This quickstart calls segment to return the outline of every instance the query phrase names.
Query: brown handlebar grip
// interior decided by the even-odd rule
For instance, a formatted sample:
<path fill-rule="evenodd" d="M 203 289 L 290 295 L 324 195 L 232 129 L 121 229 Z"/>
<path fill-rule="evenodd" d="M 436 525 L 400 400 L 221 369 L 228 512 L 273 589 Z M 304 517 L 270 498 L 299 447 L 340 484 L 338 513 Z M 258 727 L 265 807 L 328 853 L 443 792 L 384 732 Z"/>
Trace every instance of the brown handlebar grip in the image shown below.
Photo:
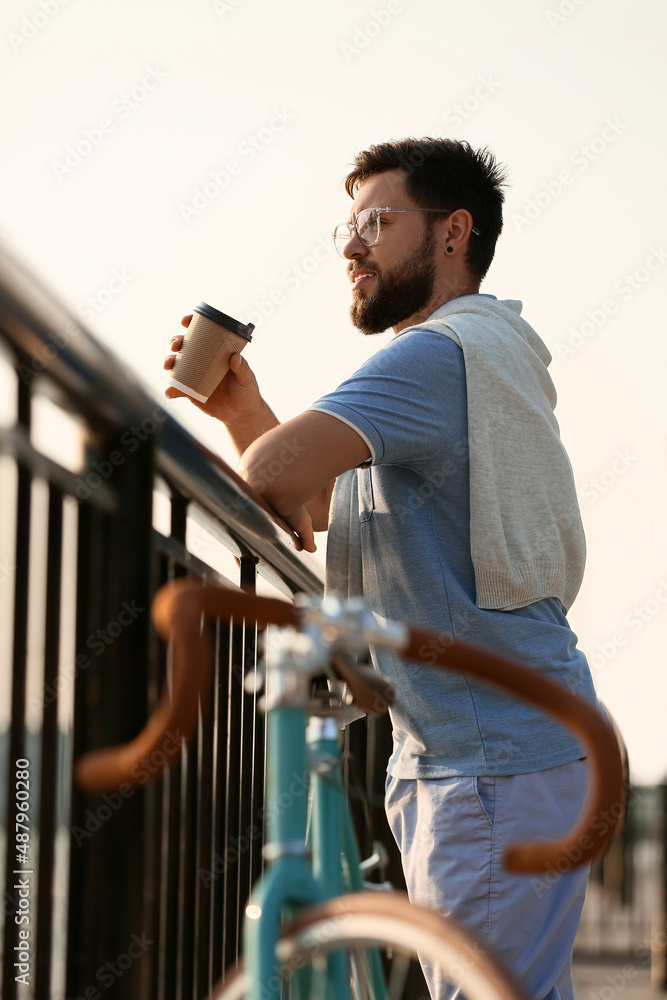
<path fill-rule="evenodd" d="M 213 664 L 213 651 L 208 629 L 201 627 L 202 616 L 258 620 L 263 624 L 298 625 L 298 615 L 294 606 L 284 601 L 262 598 L 240 591 L 207 587 L 197 578 L 185 577 L 162 587 L 155 596 L 151 612 L 156 629 L 165 643 L 173 638 L 173 678 L 171 694 L 164 688 L 157 707 L 142 731 L 129 743 L 87 753 L 76 762 L 73 775 L 79 787 L 92 795 L 114 790 L 124 783 L 136 787 L 160 776 L 179 759 L 184 739 L 190 737 L 197 727 L 200 703 L 205 704 L 210 693 Z"/>
<path fill-rule="evenodd" d="M 292 603 L 279 599 L 263 597 L 241 590 L 204 585 L 197 577 L 184 577 L 162 587 L 156 594 L 151 607 L 151 614 L 158 633 L 166 640 L 171 633 L 170 624 L 177 607 L 187 614 L 203 614 L 206 618 L 245 619 L 256 622 L 261 626 L 272 625 L 299 627 L 301 620 L 298 610 Z"/>
<path fill-rule="evenodd" d="M 444 635 L 437 635 L 418 628 L 409 628 L 409 640 L 401 655 L 417 663 L 434 665 L 463 672 L 467 675 L 497 685 L 544 710 L 572 731 L 587 749 L 592 779 L 586 804 L 574 829 L 559 840 L 513 845 L 506 850 L 503 860 L 506 868 L 514 872 L 540 872 L 563 861 L 570 867 L 581 865 L 595 857 L 606 847 L 625 812 L 626 794 L 622 761 L 617 739 L 599 711 L 583 699 L 574 695 L 564 687 L 539 673 L 537 669 L 520 665 L 503 657 Z"/>
<path fill-rule="evenodd" d="M 160 634 L 167 641 L 173 637 L 173 669 L 171 694 L 165 685 L 158 704 L 143 730 L 129 743 L 87 753 L 76 762 L 74 770 L 75 782 L 87 793 L 96 794 L 117 789 L 124 783 L 136 787 L 160 776 L 180 758 L 183 740 L 191 735 L 198 723 L 200 700 L 205 703 L 210 692 L 213 663 L 213 651 L 208 629 L 201 629 L 201 614 L 197 613 L 196 595 L 176 585 L 172 591 L 165 587 L 158 595 L 162 614 Z"/>

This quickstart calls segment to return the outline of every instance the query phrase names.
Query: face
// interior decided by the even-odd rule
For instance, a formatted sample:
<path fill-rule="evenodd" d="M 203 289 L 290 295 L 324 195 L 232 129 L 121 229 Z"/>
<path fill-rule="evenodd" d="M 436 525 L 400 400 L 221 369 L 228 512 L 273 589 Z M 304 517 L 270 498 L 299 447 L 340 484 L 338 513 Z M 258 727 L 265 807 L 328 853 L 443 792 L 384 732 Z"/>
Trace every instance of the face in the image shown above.
<path fill-rule="evenodd" d="M 353 324 L 365 334 L 379 333 L 391 327 L 397 328 L 405 321 L 424 310 L 433 297 L 436 280 L 436 247 L 435 223 L 429 223 L 421 212 L 382 215 L 380 242 L 367 248 L 355 234 L 344 249 L 344 255 L 349 261 L 348 274 L 352 282 L 353 302 L 350 311 Z M 354 219 L 362 209 L 375 207 L 412 208 L 418 207 L 405 192 L 402 171 L 389 171 L 370 178 L 359 187 L 350 218 Z"/>

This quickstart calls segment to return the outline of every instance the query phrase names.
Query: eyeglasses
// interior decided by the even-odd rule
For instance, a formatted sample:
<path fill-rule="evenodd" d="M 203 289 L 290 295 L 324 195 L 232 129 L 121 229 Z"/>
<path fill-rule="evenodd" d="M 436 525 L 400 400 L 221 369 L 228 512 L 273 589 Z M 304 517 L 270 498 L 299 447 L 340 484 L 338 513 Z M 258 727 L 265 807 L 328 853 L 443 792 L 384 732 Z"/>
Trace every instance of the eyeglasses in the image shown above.
<path fill-rule="evenodd" d="M 376 245 L 380 239 L 381 231 L 381 215 L 390 214 L 402 214 L 410 212 L 435 212 L 450 215 L 454 209 L 416 209 L 400 210 L 387 208 L 372 208 L 361 211 L 357 216 L 355 222 L 340 224 L 334 229 L 332 236 L 337 252 L 343 257 L 343 249 L 352 238 L 355 233 L 362 244 L 368 247 Z M 480 231 L 472 226 L 472 233 L 480 236 Z"/>

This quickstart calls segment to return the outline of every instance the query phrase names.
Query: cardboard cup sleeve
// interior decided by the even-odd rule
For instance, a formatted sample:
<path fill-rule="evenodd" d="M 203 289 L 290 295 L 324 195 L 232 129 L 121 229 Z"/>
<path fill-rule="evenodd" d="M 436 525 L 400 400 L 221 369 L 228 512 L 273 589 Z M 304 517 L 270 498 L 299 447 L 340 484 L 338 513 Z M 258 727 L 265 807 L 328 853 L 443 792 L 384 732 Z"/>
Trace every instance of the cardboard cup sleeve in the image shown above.
<path fill-rule="evenodd" d="M 176 355 L 170 374 L 171 384 L 196 400 L 206 402 L 229 369 L 229 362 L 232 355 L 243 350 L 252 337 L 253 324 L 244 325 L 202 302 L 195 309 L 181 348 Z"/>

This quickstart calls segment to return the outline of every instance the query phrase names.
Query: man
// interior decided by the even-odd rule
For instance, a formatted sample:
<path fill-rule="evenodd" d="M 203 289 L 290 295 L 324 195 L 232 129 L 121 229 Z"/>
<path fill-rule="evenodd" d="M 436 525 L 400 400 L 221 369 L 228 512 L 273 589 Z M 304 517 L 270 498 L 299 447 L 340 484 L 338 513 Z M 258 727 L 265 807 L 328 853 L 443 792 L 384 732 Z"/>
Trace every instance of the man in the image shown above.
<path fill-rule="evenodd" d="M 352 284 L 351 320 L 366 335 L 392 327 L 396 336 L 337 389 L 282 426 L 262 398 L 245 359 L 235 355 L 230 372 L 205 408 L 225 423 L 241 457 L 240 471 L 294 530 L 304 548 L 313 550 L 313 528 L 335 534 L 336 564 L 327 567 L 339 590 L 361 588 L 377 618 L 404 620 L 487 647 L 537 669 L 595 701 L 590 672 L 564 616 L 582 580 L 584 541 L 571 472 L 554 417 L 555 393 L 547 371 L 549 351 L 520 315 L 521 304 L 478 293 L 502 227 L 503 173 L 491 154 L 453 140 L 411 139 L 380 144 L 358 154 L 345 186 L 353 201 L 349 221 L 333 233 Z M 378 667 L 397 689 L 392 715 L 394 750 L 388 766 L 386 812 L 400 848 L 410 898 L 450 914 L 486 941 L 516 974 L 534 1000 L 571 998 L 570 955 L 586 887 L 587 870 L 570 870 L 548 881 L 505 873 L 499 860 L 506 843 L 554 838 L 572 827 L 585 796 L 586 770 L 578 744 L 542 714 L 459 675 L 407 665 L 388 652 L 378 658 Z M 262 481 L 262 469 L 296 438 L 300 453 L 268 487 Z M 435 973 L 425 967 L 433 998 L 442 995 Z"/>

